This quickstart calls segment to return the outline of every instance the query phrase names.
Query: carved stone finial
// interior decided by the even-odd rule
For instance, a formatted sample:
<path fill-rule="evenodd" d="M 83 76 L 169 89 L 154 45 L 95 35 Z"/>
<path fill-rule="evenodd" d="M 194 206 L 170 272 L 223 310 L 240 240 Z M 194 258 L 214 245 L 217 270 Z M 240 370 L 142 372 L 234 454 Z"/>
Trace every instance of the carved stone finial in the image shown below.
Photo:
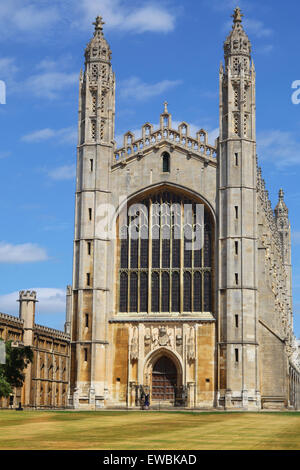
<path fill-rule="evenodd" d="M 234 14 L 232 15 L 234 24 L 239 23 L 243 22 L 242 21 L 242 17 L 244 16 L 241 12 L 240 8 L 238 7 L 236 7 L 234 11 Z"/>
<path fill-rule="evenodd" d="M 244 71 L 247 72 L 250 68 L 251 48 L 251 44 L 249 39 L 246 33 L 243 28 L 242 19 L 243 15 L 239 7 L 234 10 L 233 19 L 233 24 L 232 29 L 224 44 L 225 59 L 233 55 L 235 59 L 239 55 L 244 57 L 248 56 L 249 61 L 240 60 L 235 66 L 229 63 L 225 60 L 225 65 L 229 67 L 233 73 L 237 73 L 241 68 L 240 66 L 244 67 Z"/>
<path fill-rule="evenodd" d="M 102 31 L 103 29 L 103 25 L 106 23 L 102 20 L 104 19 L 100 16 L 97 16 L 95 22 L 92 24 L 95 25 L 95 30 L 99 30 Z"/>
<path fill-rule="evenodd" d="M 168 114 L 168 103 L 166 100 L 164 103 L 164 113 L 167 114 Z"/>
<path fill-rule="evenodd" d="M 279 190 L 279 200 L 282 200 L 283 202 L 284 198 L 284 192 L 282 188 Z"/>
<path fill-rule="evenodd" d="M 275 208 L 274 212 L 277 219 L 281 217 L 288 217 L 288 209 L 285 203 L 284 198 L 284 192 L 282 188 L 279 191 L 279 200 L 277 205 Z"/>

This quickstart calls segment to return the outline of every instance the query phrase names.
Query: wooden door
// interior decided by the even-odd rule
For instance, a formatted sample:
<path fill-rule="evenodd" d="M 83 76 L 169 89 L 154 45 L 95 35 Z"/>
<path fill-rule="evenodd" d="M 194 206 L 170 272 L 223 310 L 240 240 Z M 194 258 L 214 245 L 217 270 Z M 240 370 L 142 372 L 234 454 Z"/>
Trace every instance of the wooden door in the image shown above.
<path fill-rule="evenodd" d="M 152 377 L 152 400 L 161 401 L 175 401 L 175 390 L 177 383 L 177 373 L 176 368 L 174 364 L 170 359 L 166 357 L 161 357 L 155 364 L 153 368 Z"/>

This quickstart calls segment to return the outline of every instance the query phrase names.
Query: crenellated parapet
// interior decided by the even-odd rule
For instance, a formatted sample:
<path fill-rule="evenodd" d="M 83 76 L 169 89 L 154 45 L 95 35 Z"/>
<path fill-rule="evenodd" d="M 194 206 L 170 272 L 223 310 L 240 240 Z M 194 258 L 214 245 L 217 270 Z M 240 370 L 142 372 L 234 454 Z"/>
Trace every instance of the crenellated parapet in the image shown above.
<path fill-rule="evenodd" d="M 36 335 L 41 335 L 48 336 L 54 339 L 58 339 L 68 341 L 70 341 L 70 335 L 60 330 L 59 330 L 36 324 L 34 326 Z"/>
<path fill-rule="evenodd" d="M 145 151 L 155 150 L 167 143 L 170 145 L 170 151 L 177 149 L 182 150 L 188 154 L 204 158 L 207 160 L 217 162 L 217 147 L 208 143 L 208 134 L 204 129 L 200 129 L 193 138 L 190 134 L 190 126 L 185 122 L 180 123 L 177 129 L 172 128 L 172 123 L 171 114 L 168 113 L 166 103 L 164 111 L 160 116 L 160 124 L 159 129 L 154 130 L 154 126 L 149 123 L 145 123 L 142 127 L 141 132 L 142 136 L 136 139 L 135 135 L 129 131 L 124 135 L 123 146 L 115 151 L 113 164 L 126 164 L 130 159 L 142 156 Z"/>
<path fill-rule="evenodd" d="M 37 302 L 37 295 L 36 291 L 24 290 L 19 292 L 19 301 L 32 301 Z"/>
<path fill-rule="evenodd" d="M 24 322 L 24 320 L 16 317 L 16 316 L 11 315 L 2 313 L 0 313 L 0 325 L 2 321 L 3 322 L 10 324 L 14 324 L 18 326 L 23 326 Z"/>

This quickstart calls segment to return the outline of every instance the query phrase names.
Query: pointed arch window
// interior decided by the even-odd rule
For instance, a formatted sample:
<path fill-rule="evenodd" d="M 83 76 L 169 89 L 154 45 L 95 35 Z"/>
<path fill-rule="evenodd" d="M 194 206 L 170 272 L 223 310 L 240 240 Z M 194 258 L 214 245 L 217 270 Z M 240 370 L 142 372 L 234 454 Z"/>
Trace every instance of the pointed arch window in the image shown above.
<path fill-rule="evenodd" d="M 204 226 L 203 245 L 195 246 L 193 238 L 200 227 L 196 214 L 196 203 L 175 193 L 163 191 L 154 194 L 150 194 L 148 198 L 140 202 L 139 216 L 134 219 L 130 216 L 120 219 L 119 237 L 118 274 L 118 312 L 123 313 L 139 313 L 143 314 L 154 313 L 176 313 L 211 312 L 213 305 L 212 297 L 213 249 L 213 223 L 207 208 L 204 212 L 204 220 L 201 226 L 201 231 Z M 140 223 L 137 230 L 132 230 L 132 225 L 139 217 Z"/>
<path fill-rule="evenodd" d="M 170 171 L 170 154 L 166 152 L 164 152 L 162 156 L 163 162 L 163 172 L 165 173 L 169 173 Z"/>

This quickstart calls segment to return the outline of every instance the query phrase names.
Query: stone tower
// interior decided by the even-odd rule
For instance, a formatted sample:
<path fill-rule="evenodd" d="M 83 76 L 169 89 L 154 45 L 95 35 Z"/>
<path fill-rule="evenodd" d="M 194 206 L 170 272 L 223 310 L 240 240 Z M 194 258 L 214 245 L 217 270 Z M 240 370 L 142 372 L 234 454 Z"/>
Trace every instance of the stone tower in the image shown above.
<path fill-rule="evenodd" d="M 24 321 L 24 328 L 23 341 L 25 346 L 33 346 L 34 342 L 35 311 L 37 300 L 37 296 L 35 291 L 19 291 L 19 318 Z M 25 406 L 29 406 L 31 401 L 31 389 L 32 367 L 33 367 L 30 362 L 25 369 L 24 391 L 23 402 Z"/>
<path fill-rule="evenodd" d="M 253 408 L 260 407 L 258 360 L 257 325 L 257 223 L 256 178 L 256 143 L 255 72 L 253 62 L 251 62 L 251 45 L 249 39 L 242 26 L 242 13 L 237 7 L 234 12 L 232 30 L 224 44 L 225 68 L 220 67 L 220 127 L 219 150 L 218 186 L 219 240 L 219 355 L 220 365 L 219 388 L 220 404 L 225 404 L 226 408 L 236 407 Z"/>
<path fill-rule="evenodd" d="M 289 309 L 290 318 L 291 326 L 293 325 L 292 304 L 292 276 L 291 253 L 291 228 L 288 213 L 288 209 L 284 200 L 284 191 L 280 188 L 279 195 L 279 200 L 277 205 L 274 211 L 275 213 L 277 228 L 281 238 L 282 254 L 282 258 L 283 262 L 286 272 L 286 292 L 288 297 Z"/>
<path fill-rule="evenodd" d="M 101 17 L 96 17 L 94 36 L 87 46 L 85 53 L 85 70 L 80 75 L 78 146 L 75 214 L 75 228 L 73 274 L 72 325 L 72 340 L 74 341 L 72 354 L 71 391 L 76 407 L 79 403 L 93 405 L 95 400 L 103 400 L 105 388 L 106 325 L 105 316 L 107 295 L 106 274 L 107 249 L 110 241 L 106 235 L 99 232 L 97 226 L 110 199 L 109 169 L 113 152 L 115 108 L 115 79 L 112 69 L 110 48 L 103 34 L 103 22 Z"/>

